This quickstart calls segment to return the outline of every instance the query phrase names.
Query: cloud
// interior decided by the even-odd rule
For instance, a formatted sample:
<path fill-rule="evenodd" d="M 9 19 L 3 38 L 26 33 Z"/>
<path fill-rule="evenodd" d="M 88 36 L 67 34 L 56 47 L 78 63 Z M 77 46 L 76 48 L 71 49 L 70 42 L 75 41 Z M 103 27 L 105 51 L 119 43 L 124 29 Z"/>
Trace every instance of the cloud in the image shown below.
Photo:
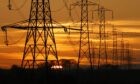
<path fill-rule="evenodd" d="M 139 33 L 137 32 L 126 32 L 128 31 L 125 32 L 124 30 L 123 35 L 124 33 L 124 38 L 139 38 L 140 36 L 140 31 Z M 120 33 L 120 35 L 121 35 L 121 34 Z"/>
<path fill-rule="evenodd" d="M 19 53 L 23 51 L 23 47 L 21 46 L 2 46 L 4 47 L 0 47 L 0 53 Z"/>

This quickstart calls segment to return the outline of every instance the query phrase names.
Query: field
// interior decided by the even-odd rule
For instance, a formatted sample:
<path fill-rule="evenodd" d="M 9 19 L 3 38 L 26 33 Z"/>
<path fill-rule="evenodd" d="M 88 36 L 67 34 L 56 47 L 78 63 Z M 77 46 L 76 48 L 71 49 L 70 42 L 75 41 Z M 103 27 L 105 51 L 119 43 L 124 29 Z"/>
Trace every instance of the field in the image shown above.
<path fill-rule="evenodd" d="M 94 70 L 92 71 L 88 69 L 83 70 L 79 70 L 77 73 L 77 70 L 53 70 L 46 68 L 42 68 L 33 70 L 18 68 L 19 67 L 14 67 L 8 70 L 6 69 L 0 69 L 0 84 L 140 84 L 140 77 L 139 79 L 140 74 L 140 70 L 128 70 L 110 69 L 106 69 Z"/>

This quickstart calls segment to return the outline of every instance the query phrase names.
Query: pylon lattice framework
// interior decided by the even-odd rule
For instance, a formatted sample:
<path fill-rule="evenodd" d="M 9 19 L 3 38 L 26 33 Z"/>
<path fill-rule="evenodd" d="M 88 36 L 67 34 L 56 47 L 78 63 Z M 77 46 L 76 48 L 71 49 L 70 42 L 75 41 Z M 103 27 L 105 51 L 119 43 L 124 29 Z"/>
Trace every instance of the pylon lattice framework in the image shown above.
<path fill-rule="evenodd" d="M 100 38 L 100 43 L 99 43 L 99 59 L 98 59 L 98 66 L 100 66 L 104 61 L 107 64 L 107 50 L 106 50 L 106 9 L 104 7 L 99 8 L 98 12 L 99 12 L 99 38 Z M 102 59 L 102 61 L 101 60 Z M 105 60 L 104 60 L 105 59 Z M 102 62 L 102 63 L 101 62 Z"/>
<path fill-rule="evenodd" d="M 58 58 L 55 39 L 53 28 L 51 13 L 50 5 L 50 1 L 48 0 L 32 0 L 31 3 L 31 7 L 29 20 L 27 34 L 25 44 L 23 57 L 21 66 L 25 68 L 29 67 L 34 68 L 38 66 L 38 61 L 45 61 L 46 65 L 47 63 L 48 57 L 51 53 L 56 59 L 58 64 Z"/>
<path fill-rule="evenodd" d="M 81 7 L 81 30 L 83 31 L 80 31 L 80 45 L 79 49 L 80 47 L 79 52 L 78 62 L 78 66 L 79 68 L 80 60 L 81 58 L 85 56 L 87 57 L 90 63 L 91 66 L 92 64 L 91 58 L 90 47 L 89 36 L 89 32 L 88 17 L 88 3 L 87 5 L 88 0 L 81 0 L 81 4 L 82 2 Z"/>
<path fill-rule="evenodd" d="M 88 15 L 89 17 L 88 11 L 89 13 L 88 9 L 89 10 L 88 6 L 91 6 L 98 5 L 98 4 L 91 2 L 87 0 L 82 0 L 78 2 L 77 2 L 71 5 L 74 6 L 80 6 L 81 8 L 81 22 L 80 29 L 81 27 L 80 36 L 80 41 L 79 50 L 78 63 L 78 67 L 77 65 L 78 69 L 80 68 L 80 64 L 81 60 L 85 57 L 88 59 L 91 69 L 92 67 L 92 60 L 90 48 L 91 47 L 90 44 L 89 29 L 89 19 Z"/>
<path fill-rule="evenodd" d="M 125 47 L 124 38 L 124 34 L 123 31 L 121 35 L 122 35 L 121 39 L 122 37 L 121 42 L 121 55 L 120 59 L 121 61 L 121 65 L 123 65 L 125 61 Z"/>
<path fill-rule="evenodd" d="M 112 64 L 114 65 L 118 65 L 119 60 L 120 62 L 118 55 L 118 50 L 117 45 L 118 47 L 117 36 L 117 30 L 113 25 L 113 32 L 112 30 L 113 36 L 113 51 Z"/>
<path fill-rule="evenodd" d="M 108 64 L 108 60 L 107 49 L 107 45 L 106 38 L 107 40 L 106 27 L 106 12 L 111 12 L 112 14 L 112 20 L 114 16 L 113 13 L 113 11 L 105 8 L 102 6 L 101 6 L 97 9 L 93 11 L 97 11 L 98 12 L 99 20 L 99 41 L 100 39 L 99 46 L 98 61 L 98 68 L 101 66 L 99 65 Z"/>

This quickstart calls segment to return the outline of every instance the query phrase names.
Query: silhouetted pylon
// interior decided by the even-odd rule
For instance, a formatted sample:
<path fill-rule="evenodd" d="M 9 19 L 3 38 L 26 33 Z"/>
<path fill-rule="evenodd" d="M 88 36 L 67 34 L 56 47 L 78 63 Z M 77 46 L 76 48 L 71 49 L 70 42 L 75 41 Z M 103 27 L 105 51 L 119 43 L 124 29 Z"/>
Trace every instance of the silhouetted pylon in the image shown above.
<path fill-rule="evenodd" d="M 118 62 L 120 62 L 118 55 L 118 42 L 117 38 L 118 38 L 117 34 L 117 30 L 113 24 L 113 31 L 112 29 L 113 37 L 113 51 L 112 64 L 115 65 L 117 64 L 118 66 Z"/>
<path fill-rule="evenodd" d="M 80 29 L 81 27 L 80 36 L 80 41 L 79 50 L 78 63 L 78 67 L 77 65 L 79 71 L 80 65 L 80 64 L 83 58 L 84 60 L 85 56 L 89 62 L 89 64 L 92 70 L 92 63 L 91 51 L 90 48 L 91 50 L 90 46 L 91 48 L 90 43 L 89 26 L 89 6 L 94 6 L 95 4 L 95 6 L 99 4 L 92 2 L 91 2 L 88 0 L 82 0 L 78 2 L 77 2 L 71 5 L 74 6 L 80 6 L 81 8 L 81 20 Z"/>
<path fill-rule="evenodd" d="M 108 11 L 112 13 L 112 20 L 113 18 L 114 14 L 113 16 L 113 11 L 109 9 L 107 9 L 102 6 L 100 6 L 97 10 L 93 10 L 98 12 L 99 20 L 99 40 L 100 40 L 99 44 L 99 48 L 98 61 L 98 68 L 101 66 L 99 65 L 108 64 L 108 58 L 107 49 L 107 45 L 106 38 L 107 40 L 106 35 L 106 20 L 107 20 L 106 16 L 106 12 L 108 12 Z"/>
<path fill-rule="evenodd" d="M 31 3 L 31 7 L 29 20 L 28 25 L 29 29 L 28 27 L 27 34 L 25 44 L 23 58 L 22 57 L 22 62 L 21 66 L 25 68 L 29 67 L 30 65 L 30 68 L 35 68 L 37 67 L 39 62 L 44 61 L 46 65 L 47 64 L 48 56 L 51 55 L 52 57 L 52 55 L 56 58 L 58 65 L 58 58 L 56 45 L 54 33 L 52 21 L 51 11 L 50 4 L 50 0 L 32 0 Z"/>

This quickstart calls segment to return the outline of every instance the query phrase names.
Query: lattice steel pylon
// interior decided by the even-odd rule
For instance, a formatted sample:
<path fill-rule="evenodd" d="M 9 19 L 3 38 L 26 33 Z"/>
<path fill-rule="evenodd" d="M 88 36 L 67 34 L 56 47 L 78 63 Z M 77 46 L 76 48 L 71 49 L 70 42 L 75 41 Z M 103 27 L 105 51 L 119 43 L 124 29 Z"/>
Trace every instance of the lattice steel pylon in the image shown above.
<path fill-rule="evenodd" d="M 99 46 L 99 52 L 98 57 L 99 55 L 98 60 L 98 68 L 99 68 L 101 64 L 108 64 L 108 60 L 107 49 L 106 34 L 106 12 L 109 11 L 112 13 L 112 20 L 113 18 L 114 14 L 113 16 L 113 11 L 105 8 L 102 6 L 101 6 L 96 10 L 93 10 L 98 12 L 99 20 L 99 41 L 100 39 Z"/>
<path fill-rule="evenodd" d="M 126 44 L 126 51 L 125 49 L 126 55 L 125 59 L 126 61 L 127 69 L 131 69 L 131 63 L 132 59 L 131 55 L 130 46 L 129 42 L 127 43 Z"/>
<path fill-rule="evenodd" d="M 99 19 L 100 23 L 99 28 L 99 35 L 100 39 L 99 48 L 99 53 L 98 66 L 100 66 L 101 62 L 100 64 L 101 58 L 102 58 L 103 60 L 104 58 L 101 57 L 103 57 L 105 56 L 105 60 L 106 58 L 107 59 L 107 54 L 106 45 L 106 32 L 105 27 L 106 29 L 105 21 L 106 23 L 106 19 L 105 16 L 106 18 L 105 9 L 103 7 L 99 9 Z M 107 60 L 106 60 L 106 64 L 107 62 Z"/>
<path fill-rule="evenodd" d="M 121 37 L 122 35 L 121 40 L 121 47 L 120 45 L 121 51 L 121 55 L 120 59 L 121 61 L 121 65 L 124 65 L 125 61 L 125 48 L 124 37 L 124 33 L 122 31 Z"/>
<path fill-rule="evenodd" d="M 78 63 L 78 67 L 79 69 L 80 60 L 83 56 L 87 56 L 88 59 L 90 63 L 91 68 L 92 68 L 92 64 L 91 55 L 90 47 L 89 32 L 88 17 L 88 3 L 87 5 L 88 1 L 89 0 L 81 0 L 81 30 L 83 31 L 80 31 L 80 41 L 79 52 Z"/>
<path fill-rule="evenodd" d="M 21 66 L 24 68 L 29 68 L 30 65 L 30 68 L 36 68 L 38 65 L 38 61 L 45 61 L 45 64 L 47 64 L 48 57 L 50 54 L 51 53 L 56 59 L 58 64 L 59 64 L 58 59 L 56 43 L 54 33 L 52 21 L 51 11 L 50 4 L 50 0 L 32 0 L 31 3 L 31 7 L 29 20 L 28 24 L 29 28 L 27 30 L 27 34 L 25 44 L 24 51 L 23 55 L 22 62 Z"/>
<path fill-rule="evenodd" d="M 112 34 L 113 32 L 113 51 L 112 64 L 114 65 L 118 65 L 118 61 L 119 62 L 121 61 L 117 59 L 119 59 L 118 54 L 118 42 L 117 38 L 118 38 L 117 34 L 117 30 L 113 24 Z"/>
<path fill-rule="evenodd" d="M 80 6 L 81 8 L 81 22 L 80 26 L 81 30 L 80 33 L 80 37 L 79 52 L 78 59 L 78 63 L 77 67 L 79 71 L 80 65 L 80 64 L 83 58 L 86 57 L 88 59 L 89 63 L 89 64 L 92 70 L 92 63 L 91 52 L 90 48 L 91 50 L 90 46 L 91 48 L 90 44 L 90 40 L 89 29 L 89 8 L 87 7 L 91 6 L 98 5 L 97 3 L 91 2 L 88 0 L 82 0 L 77 2 L 71 5 L 74 6 Z"/>

